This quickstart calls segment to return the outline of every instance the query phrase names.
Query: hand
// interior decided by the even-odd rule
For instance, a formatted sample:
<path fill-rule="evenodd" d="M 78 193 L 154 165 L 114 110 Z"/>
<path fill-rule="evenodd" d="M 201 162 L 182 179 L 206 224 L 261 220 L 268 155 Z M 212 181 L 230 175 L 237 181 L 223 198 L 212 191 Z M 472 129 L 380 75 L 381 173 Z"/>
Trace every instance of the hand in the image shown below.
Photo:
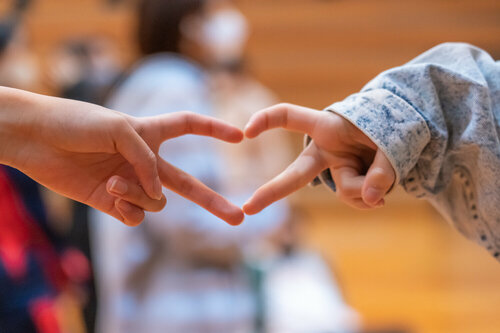
<path fill-rule="evenodd" d="M 241 130 L 222 121 L 194 113 L 188 112 L 179 112 L 158 117 L 142 118 L 126 117 L 135 123 L 135 125 L 141 136 L 155 152 L 158 163 L 158 170 L 160 178 L 164 186 L 191 201 L 199 205 L 218 217 L 233 225 L 241 224 L 244 217 L 242 210 L 195 178 L 165 161 L 157 154 L 161 143 L 166 140 L 187 134 L 193 134 L 209 136 L 232 143 L 238 143 L 244 138 Z M 163 207 L 156 209 L 155 202 L 148 198 L 139 184 L 115 173 L 115 176 L 111 177 L 107 183 L 107 192 L 118 198 L 115 205 L 122 215 L 137 216 L 137 220 L 142 220 L 144 216 L 142 210 L 157 211 Z M 121 187 L 122 191 L 115 191 Z"/>
<path fill-rule="evenodd" d="M 0 113 L 0 162 L 17 168 L 38 182 L 58 193 L 86 204 L 111 215 L 130 225 L 136 225 L 144 219 L 144 210 L 157 211 L 164 207 L 166 200 L 162 193 L 161 184 L 205 208 L 217 216 L 232 224 L 238 224 L 244 219 L 241 210 L 194 178 L 169 164 L 158 156 L 159 146 L 163 141 L 186 134 L 195 134 L 209 136 L 230 142 L 240 142 L 243 136 L 240 130 L 226 123 L 208 117 L 186 112 L 147 118 L 136 118 L 90 104 L 33 94 L 6 88 L 0 88 L 0 96 L 4 106 Z"/>
<path fill-rule="evenodd" d="M 337 188 L 337 194 L 340 200 L 353 207 L 364 209 L 379 207 L 384 204 L 384 197 L 391 188 L 395 180 L 395 173 L 391 164 L 385 155 L 367 136 L 351 123 L 339 115 L 329 112 L 323 112 L 303 107 L 287 104 L 280 104 L 256 113 L 250 120 L 245 129 L 245 135 L 249 138 L 257 137 L 260 133 L 273 128 L 283 128 L 308 134 L 313 140 L 286 170 L 263 186 L 259 188 L 243 207 L 244 212 L 249 215 L 257 213 L 272 203 L 298 190 L 310 182 L 324 170 L 329 168 Z"/>

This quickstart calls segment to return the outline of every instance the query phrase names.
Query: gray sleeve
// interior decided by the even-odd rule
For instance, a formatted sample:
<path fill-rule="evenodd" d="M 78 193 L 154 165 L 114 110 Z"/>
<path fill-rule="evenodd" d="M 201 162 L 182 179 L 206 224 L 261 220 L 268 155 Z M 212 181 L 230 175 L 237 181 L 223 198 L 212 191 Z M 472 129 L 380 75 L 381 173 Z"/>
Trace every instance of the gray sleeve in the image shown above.
<path fill-rule="evenodd" d="M 500 113 L 500 62 L 496 62 L 484 51 L 468 44 L 456 43 L 446 43 L 433 48 L 404 65 L 384 72 L 366 85 L 361 92 L 350 96 L 343 101 L 331 105 L 327 110 L 339 114 L 355 125 L 374 141 L 381 150 L 385 152 L 397 173 L 397 184 L 401 184 L 405 190 L 416 197 L 428 199 L 454 226 L 468 238 L 482 245 L 500 261 L 500 145 L 499 138 L 500 128 L 498 120 Z M 325 170 L 319 178 L 334 188 L 334 183 Z"/>

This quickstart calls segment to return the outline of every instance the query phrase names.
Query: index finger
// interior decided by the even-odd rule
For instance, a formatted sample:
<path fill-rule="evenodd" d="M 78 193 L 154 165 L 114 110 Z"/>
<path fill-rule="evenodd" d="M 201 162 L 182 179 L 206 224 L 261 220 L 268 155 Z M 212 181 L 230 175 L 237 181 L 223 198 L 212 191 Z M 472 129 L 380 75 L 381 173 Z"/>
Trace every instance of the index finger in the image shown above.
<path fill-rule="evenodd" d="M 160 158 L 158 162 L 160 178 L 164 186 L 191 201 L 197 204 L 208 211 L 232 225 L 238 225 L 243 221 L 244 215 L 241 209 L 211 189 L 194 177 L 179 169 Z"/>
<path fill-rule="evenodd" d="M 239 143 L 243 138 L 243 134 L 240 129 L 224 121 L 192 112 L 184 111 L 148 118 L 154 121 L 159 130 L 161 142 L 163 141 L 187 134 L 191 134 L 207 136 L 233 143 Z"/>
<path fill-rule="evenodd" d="M 308 108 L 290 104 L 282 103 L 260 111 L 253 115 L 249 121 L 245 129 L 245 135 L 249 138 L 253 138 L 265 131 L 274 128 L 282 128 L 311 135 L 322 114 L 320 111 Z"/>
<path fill-rule="evenodd" d="M 287 169 L 266 184 L 260 187 L 246 203 L 243 207 L 244 212 L 249 215 L 253 215 L 258 213 L 268 206 L 305 186 L 309 183 L 322 171 L 326 168 L 326 164 L 320 158 L 316 147 L 313 143 L 306 148 L 293 163 L 289 165 Z"/>
<path fill-rule="evenodd" d="M 151 198 L 159 200 L 162 195 L 162 189 L 157 169 L 157 160 L 155 155 L 151 149 L 139 134 L 127 123 L 126 126 L 121 126 L 115 139 L 115 145 L 117 150 L 133 167 L 146 192 Z"/>

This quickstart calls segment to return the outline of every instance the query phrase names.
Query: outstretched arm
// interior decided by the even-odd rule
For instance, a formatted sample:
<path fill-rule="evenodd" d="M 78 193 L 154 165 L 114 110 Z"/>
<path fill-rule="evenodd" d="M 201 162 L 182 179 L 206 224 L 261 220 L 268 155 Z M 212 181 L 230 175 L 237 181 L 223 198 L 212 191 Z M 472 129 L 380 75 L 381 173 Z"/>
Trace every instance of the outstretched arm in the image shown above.
<path fill-rule="evenodd" d="M 231 224 L 239 224 L 243 218 L 241 210 L 195 179 L 160 159 L 157 154 L 160 145 L 163 141 L 186 134 L 195 134 L 213 137 L 230 142 L 240 142 L 243 136 L 240 130 L 226 123 L 207 117 L 186 112 L 148 118 L 135 118 L 91 104 L 39 95 L 2 87 L 0 91 L 0 163 L 15 167 L 45 186 L 60 194 L 89 205 L 113 216 L 130 225 L 135 225 L 141 222 L 144 216 L 144 210 L 158 211 L 164 207 L 166 201 L 161 192 L 162 184 L 200 205 Z"/>
<path fill-rule="evenodd" d="M 400 184 L 413 196 L 427 199 L 465 236 L 483 246 L 495 257 L 500 258 L 500 124 L 500 64 L 484 51 L 471 45 L 460 43 L 444 43 L 424 53 L 408 63 L 382 73 L 364 87 L 362 91 L 328 107 L 323 113 L 288 105 L 284 105 L 262 111 L 248 125 L 245 135 L 252 137 L 269 128 L 282 127 L 307 133 L 313 139 L 297 161 L 283 174 L 257 191 L 244 208 L 246 213 L 255 213 L 274 200 L 302 186 L 318 174 L 321 181 L 339 193 L 341 199 L 360 208 L 377 206 L 374 200 L 394 184 Z M 370 186 L 377 183 L 383 186 Z M 371 179 L 380 179 L 373 183 Z"/>

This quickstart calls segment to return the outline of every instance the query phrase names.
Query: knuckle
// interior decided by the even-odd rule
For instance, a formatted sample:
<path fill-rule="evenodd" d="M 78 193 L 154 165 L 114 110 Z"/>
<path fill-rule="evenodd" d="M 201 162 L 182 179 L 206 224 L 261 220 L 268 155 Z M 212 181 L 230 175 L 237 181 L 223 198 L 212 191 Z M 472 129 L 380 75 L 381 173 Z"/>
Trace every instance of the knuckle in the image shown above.
<path fill-rule="evenodd" d="M 280 107 L 279 109 L 281 110 L 282 114 L 287 114 L 293 107 L 293 105 L 289 103 L 279 103 Z"/>
<path fill-rule="evenodd" d="M 380 167 L 376 167 L 371 171 L 371 175 L 372 179 L 378 183 L 380 185 L 385 187 L 389 187 L 392 183 L 394 180 L 394 174 L 393 172 L 389 172 Z"/>
<path fill-rule="evenodd" d="M 345 198 L 351 199 L 354 198 L 359 197 L 361 192 L 361 189 L 358 189 L 351 186 L 338 186 L 337 188 L 338 192 L 342 193 L 342 197 Z"/>
<path fill-rule="evenodd" d="M 197 114 L 191 111 L 180 111 L 179 114 L 182 119 L 187 123 L 191 122 L 192 118 Z"/>
<path fill-rule="evenodd" d="M 150 149 L 146 154 L 144 158 L 145 158 L 145 162 L 151 165 L 156 166 L 157 161 L 156 156 Z"/>
<path fill-rule="evenodd" d="M 158 200 L 157 199 L 149 210 L 152 212 L 158 212 L 162 210 L 166 205 L 167 201 L 165 197 L 163 195 L 162 199 Z"/>
<path fill-rule="evenodd" d="M 351 207 L 361 210 L 366 210 L 364 211 L 368 210 L 373 209 L 365 204 L 361 203 L 354 203 L 350 205 L 352 206 Z"/>
<path fill-rule="evenodd" d="M 125 116 L 121 115 L 122 114 L 117 114 L 114 121 L 112 127 L 113 125 L 114 130 L 118 132 L 119 133 L 123 133 L 129 130 L 129 127 L 130 125 L 128 121 Z"/>
<path fill-rule="evenodd" d="M 337 189 L 337 197 L 341 202 L 348 203 L 350 202 L 350 198 L 346 196 L 345 192 L 339 189 Z"/>
<path fill-rule="evenodd" d="M 284 102 L 277 104 L 277 108 L 286 110 L 290 108 L 291 106 L 291 104 L 289 103 Z"/>
<path fill-rule="evenodd" d="M 216 197 L 215 196 L 211 196 L 208 198 L 207 205 L 206 203 L 207 208 L 211 211 L 215 211 L 218 205 L 217 206 L 218 201 Z"/>
<path fill-rule="evenodd" d="M 183 111 L 180 113 L 182 113 L 184 117 L 190 118 L 196 115 L 196 113 L 192 111 Z"/>
<path fill-rule="evenodd" d="M 265 186 L 256 191 L 255 196 L 255 198 L 258 198 L 258 202 L 264 207 L 277 200 L 278 200 L 279 196 L 274 186 Z"/>
<path fill-rule="evenodd" d="M 184 176 L 180 176 L 180 178 L 178 190 L 182 193 L 186 195 L 189 195 L 193 190 L 193 185 L 188 176 L 182 175 Z"/>
<path fill-rule="evenodd" d="M 184 124 L 184 132 L 187 133 L 192 133 L 193 131 L 193 118 L 197 115 L 193 112 L 189 111 L 182 111 L 180 116 L 181 116 L 182 119 Z"/>
<path fill-rule="evenodd" d="M 135 214 L 132 214 L 135 216 L 132 216 L 126 219 L 126 223 L 128 226 L 135 227 L 141 224 L 143 221 L 145 217 L 145 215 L 144 211 L 140 210 Z"/>

